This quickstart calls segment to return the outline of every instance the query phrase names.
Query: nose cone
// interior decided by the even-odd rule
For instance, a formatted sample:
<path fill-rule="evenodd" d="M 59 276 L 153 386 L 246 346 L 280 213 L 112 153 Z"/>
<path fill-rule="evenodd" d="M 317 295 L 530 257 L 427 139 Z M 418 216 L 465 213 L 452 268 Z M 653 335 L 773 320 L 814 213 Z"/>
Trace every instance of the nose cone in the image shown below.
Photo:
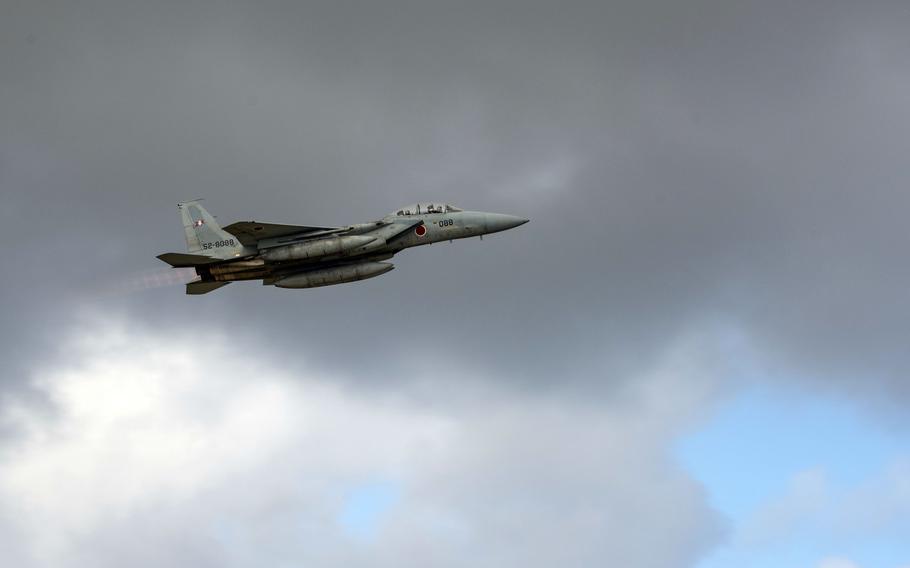
<path fill-rule="evenodd" d="M 510 215 L 491 213 L 486 213 L 486 233 L 493 233 L 508 230 L 527 223 L 530 220 Z"/>

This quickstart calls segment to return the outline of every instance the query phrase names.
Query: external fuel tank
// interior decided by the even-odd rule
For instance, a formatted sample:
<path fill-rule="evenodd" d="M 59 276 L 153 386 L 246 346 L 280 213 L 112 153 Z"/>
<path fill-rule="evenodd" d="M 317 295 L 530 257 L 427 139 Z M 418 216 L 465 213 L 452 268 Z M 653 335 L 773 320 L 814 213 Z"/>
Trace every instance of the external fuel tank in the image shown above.
<path fill-rule="evenodd" d="M 320 269 L 294 274 L 280 279 L 273 283 L 276 287 L 293 289 L 308 288 L 358 281 L 378 276 L 394 269 L 393 263 L 379 262 L 361 262 L 363 263 L 352 264 Z"/>

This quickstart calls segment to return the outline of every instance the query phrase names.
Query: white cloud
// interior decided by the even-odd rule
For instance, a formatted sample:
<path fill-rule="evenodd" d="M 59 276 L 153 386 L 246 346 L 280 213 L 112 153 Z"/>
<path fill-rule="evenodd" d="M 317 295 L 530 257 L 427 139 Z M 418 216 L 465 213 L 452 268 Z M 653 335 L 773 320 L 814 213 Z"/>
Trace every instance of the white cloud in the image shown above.
<path fill-rule="evenodd" d="M 851 561 L 844 558 L 830 557 L 822 560 L 817 566 L 817 568 L 859 568 L 861 567 Z"/>
<path fill-rule="evenodd" d="M 0 447 L 0 534 L 12 535 L 4 545 L 18 566 L 268 566 L 289 565 L 326 566 L 533 566 L 610 564 L 643 567 L 679 566 L 691 562 L 718 538 L 716 519 L 706 506 L 702 490 L 668 459 L 667 448 L 676 428 L 697 409 L 699 398 L 676 391 L 691 391 L 692 382 L 680 380 L 680 352 L 618 401 L 583 401 L 551 395 L 538 396 L 495 390 L 462 378 L 467 393 L 455 402 L 418 403 L 405 389 L 366 394 L 334 386 L 340 382 L 316 372 L 292 377 L 261 352 L 219 337 L 157 337 L 131 330 L 88 327 L 75 344 L 68 364 L 43 370 L 34 382 L 54 403 L 54 414 L 20 403 L 3 407 L 3 418 L 21 433 Z M 400 496 L 378 521 L 376 539 L 352 540 L 338 520 L 350 489 L 374 479 L 388 480 L 401 488 Z"/>

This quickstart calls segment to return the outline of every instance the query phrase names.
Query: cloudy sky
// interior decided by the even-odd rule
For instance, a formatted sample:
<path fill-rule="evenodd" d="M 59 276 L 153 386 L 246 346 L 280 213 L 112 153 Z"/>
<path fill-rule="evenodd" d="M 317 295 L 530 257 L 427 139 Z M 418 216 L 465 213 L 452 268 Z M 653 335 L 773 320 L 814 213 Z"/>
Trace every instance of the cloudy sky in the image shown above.
<path fill-rule="evenodd" d="M 910 265 L 907 261 L 910 139 L 910 6 L 906 2 L 646 1 L 478 2 L 0 0 L 0 231 L 7 262 L 0 274 L 0 548 L 6 565 L 20 567 L 556 566 L 894 568 L 910 567 Z M 336 226 L 373 220 L 412 201 L 431 200 L 528 217 L 532 223 L 501 235 L 404 251 L 391 274 L 356 284 L 295 292 L 241 282 L 201 297 L 184 296 L 181 277 L 153 257 L 185 248 L 176 203 L 200 196 L 223 223 L 241 220 Z"/>

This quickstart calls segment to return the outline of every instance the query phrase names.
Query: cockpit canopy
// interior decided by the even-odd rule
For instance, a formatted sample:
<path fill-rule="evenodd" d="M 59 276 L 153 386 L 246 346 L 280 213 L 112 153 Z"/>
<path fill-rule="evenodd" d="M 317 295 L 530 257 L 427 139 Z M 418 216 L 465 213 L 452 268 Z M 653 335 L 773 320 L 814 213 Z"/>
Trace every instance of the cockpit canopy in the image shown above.
<path fill-rule="evenodd" d="M 393 214 L 401 216 L 408 215 L 415 215 L 433 213 L 438 213 L 459 212 L 464 210 L 449 204 L 439 203 L 416 203 L 400 209 Z"/>

